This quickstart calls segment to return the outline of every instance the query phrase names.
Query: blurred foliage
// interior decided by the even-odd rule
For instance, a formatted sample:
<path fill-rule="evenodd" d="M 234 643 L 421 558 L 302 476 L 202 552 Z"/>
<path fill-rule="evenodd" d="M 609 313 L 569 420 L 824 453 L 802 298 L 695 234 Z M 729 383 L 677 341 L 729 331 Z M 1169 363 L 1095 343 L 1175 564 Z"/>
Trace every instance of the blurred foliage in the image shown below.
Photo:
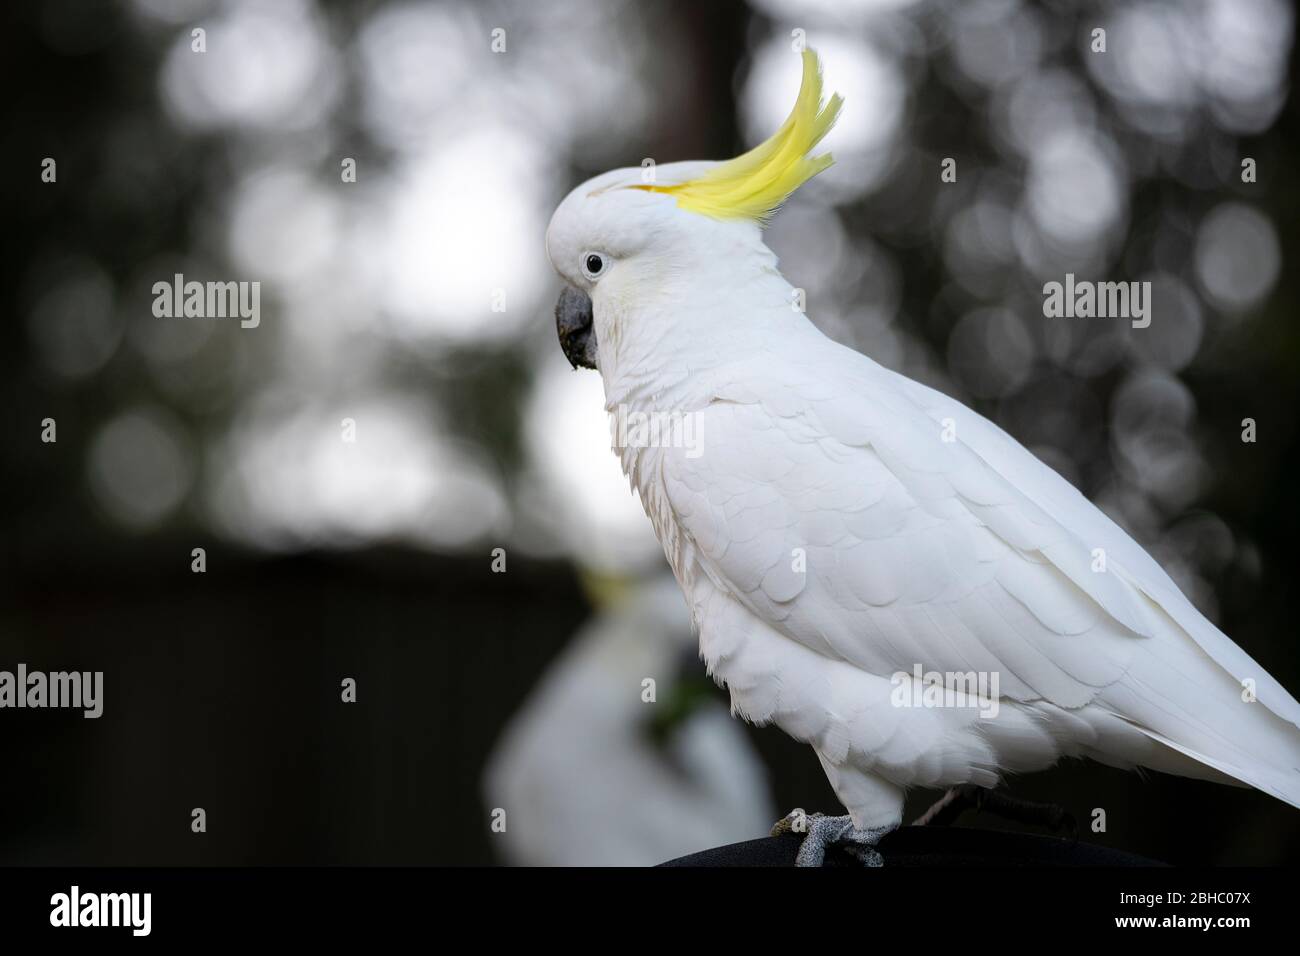
<path fill-rule="evenodd" d="M 103 604 L 82 605 L 100 568 L 113 567 L 138 585 L 159 573 L 159 542 L 186 564 L 191 541 L 210 544 L 241 568 L 283 568 L 264 555 L 337 552 L 357 576 L 354 608 L 369 608 L 387 588 L 379 547 L 452 556 L 437 572 L 452 579 L 498 544 L 544 559 L 641 575 L 662 560 L 611 455 L 590 439 L 603 428 L 595 379 L 573 380 L 554 344 L 549 309 L 556 290 L 541 242 L 549 211 L 576 182 L 614 166 L 732 155 L 768 134 L 793 100 L 791 30 L 802 29 L 824 57 L 828 86 L 846 93 L 845 119 L 828 140 L 838 164 L 801 193 L 772 225 L 769 241 L 827 333 L 968 402 L 1046 459 L 1150 548 L 1204 611 L 1292 689 L 1300 685 L 1292 596 L 1300 515 L 1295 493 L 1300 335 L 1295 322 L 1298 198 L 1292 7 L 1280 0 L 872 2 L 370 2 L 60 1 L 7 6 L 1 62 L 9 102 L 0 136 L 5 243 L 0 298 L 15 335 L 0 357 L 5 416 L 3 547 L 10 633 L 41 639 L 44 608 L 83 608 L 81 641 L 105 632 Z M 263 282 L 261 326 L 154 318 L 150 286 L 178 271 L 190 278 Z M 1065 276 L 1156 282 L 1153 324 L 1043 318 L 1042 285 Z M 827 792 L 812 758 L 763 734 L 783 796 Z M 1264 829 L 1216 851 L 1225 859 L 1276 859 L 1297 841 L 1292 823 L 1284 841 Z M 537 605 L 535 625 L 553 635 L 583 610 L 567 583 L 563 599 Z M 1176 826 L 1144 820 L 1142 852 L 1179 856 Z M 1279 822 L 1278 807 L 1215 791 L 1204 799 Z M 402 634 L 438 629 L 424 608 L 387 619 Z M 1079 786 L 1070 768 L 1040 777 L 1036 797 Z M 356 451 L 340 450 L 339 421 L 357 420 Z M 58 421 L 58 444 L 38 441 L 44 418 Z M 357 183 L 340 181 L 341 158 L 357 159 Z M 1241 442 L 1242 418 L 1258 420 L 1258 443 Z M 57 183 L 41 182 L 42 158 L 57 158 Z M 957 159 L 957 182 L 939 182 L 944 157 Z M 193 26 L 206 28 L 207 53 L 191 52 Z M 1257 161 L 1258 182 L 1241 182 L 1241 158 Z M 1095 27 L 1107 29 L 1107 52 L 1090 52 Z M 492 28 L 506 29 L 507 51 L 491 52 Z M 533 581 L 571 581 L 559 564 Z M 1115 795 L 1134 786 L 1097 770 Z M 494 698 L 502 722 L 518 695 Z M 175 598 L 178 621 L 200 606 Z M 485 695 L 493 681 L 462 672 Z M 526 640 L 494 630 L 489 641 Z"/>

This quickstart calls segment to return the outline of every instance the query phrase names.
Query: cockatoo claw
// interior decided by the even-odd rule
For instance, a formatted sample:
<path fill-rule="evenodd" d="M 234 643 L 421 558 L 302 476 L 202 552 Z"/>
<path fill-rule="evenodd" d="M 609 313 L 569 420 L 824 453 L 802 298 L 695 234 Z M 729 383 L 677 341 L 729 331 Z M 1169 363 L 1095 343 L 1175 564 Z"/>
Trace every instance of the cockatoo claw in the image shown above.
<path fill-rule="evenodd" d="M 802 810 L 795 810 L 772 827 L 772 835 L 777 836 L 787 832 L 806 832 L 794 864 L 799 867 L 819 867 L 824 865 L 827 848 L 836 844 L 867 867 L 882 867 L 884 861 L 875 844 L 897 826 L 857 829 L 849 815 L 833 816 L 817 813 L 805 815 Z"/>

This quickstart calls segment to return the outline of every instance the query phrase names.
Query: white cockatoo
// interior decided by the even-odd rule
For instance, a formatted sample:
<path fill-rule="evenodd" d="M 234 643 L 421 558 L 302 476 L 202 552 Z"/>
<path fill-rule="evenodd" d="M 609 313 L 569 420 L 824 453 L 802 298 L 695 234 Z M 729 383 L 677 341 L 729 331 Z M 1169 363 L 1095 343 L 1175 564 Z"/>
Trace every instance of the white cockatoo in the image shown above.
<path fill-rule="evenodd" d="M 651 732 L 651 717 L 661 712 L 646 701 L 645 679 L 655 680 L 655 701 L 683 703 L 677 670 L 693 639 L 688 615 L 667 572 L 649 581 L 629 580 L 617 588 L 588 586 L 600 608 L 543 676 L 506 728 L 486 765 L 484 789 L 490 806 L 505 808 L 510 824 L 501 835 L 503 853 L 513 863 L 537 866 L 647 866 L 712 846 L 751 839 L 770 823 L 773 812 L 765 770 L 742 728 L 710 697 L 676 709 L 678 718 L 657 743 Z"/>
<path fill-rule="evenodd" d="M 802 86 L 792 114 L 771 139 L 733 161 L 672 164 L 612 171 L 578 186 L 557 207 L 546 236 L 548 256 L 568 286 L 556 307 L 560 343 L 573 364 L 598 369 L 615 421 L 615 448 L 687 598 L 708 672 L 729 689 L 734 713 L 758 724 L 772 723 L 813 747 L 849 817 L 814 820 L 799 859 L 817 863 L 829 841 L 843 841 L 865 861 L 879 862 L 869 847 L 900 823 L 907 787 L 994 786 L 1003 772 L 1034 772 L 1067 755 L 1250 786 L 1300 806 L 1300 705 L 1283 687 L 1193 606 L 1154 559 L 1076 489 L 995 425 L 958 402 L 827 338 L 795 307 L 796 293 L 761 238 L 764 221 L 802 184 L 831 163 L 830 155 L 809 156 L 840 111 L 838 95 L 823 104 L 819 60 L 804 50 Z"/>

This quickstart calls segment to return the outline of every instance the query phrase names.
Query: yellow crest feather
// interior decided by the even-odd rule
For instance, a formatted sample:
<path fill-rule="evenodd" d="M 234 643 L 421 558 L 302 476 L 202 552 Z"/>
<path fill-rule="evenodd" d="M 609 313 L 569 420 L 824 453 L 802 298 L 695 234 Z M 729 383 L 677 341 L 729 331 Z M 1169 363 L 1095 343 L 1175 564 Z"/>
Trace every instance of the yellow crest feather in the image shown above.
<path fill-rule="evenodd" d="M 746 219 L 763 223 L 803 184 L 833 163 L 832 155 L 827 153 L 814 157 L 808 155 L 832 127 L 844 100 L 836 93 L 822 106 L 822 80 L 819 58 L 810 48 L 802 51 L 803 71 L 798 98 L 787 120 L 770 139 L 740 156 L 719 165 L 697 179 L 669 186 L 639 185 L 632 188 L 672 195 L 680 208 L 719 219 Z"/>

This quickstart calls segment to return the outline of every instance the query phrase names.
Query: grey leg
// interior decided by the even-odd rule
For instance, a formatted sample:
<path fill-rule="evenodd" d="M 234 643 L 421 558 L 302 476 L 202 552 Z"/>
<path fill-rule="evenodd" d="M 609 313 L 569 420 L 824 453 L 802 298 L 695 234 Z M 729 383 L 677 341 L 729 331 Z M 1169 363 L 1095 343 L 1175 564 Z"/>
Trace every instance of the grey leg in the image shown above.
<path fill-rule="evenodd" d="M 881 867 L 884 859 L 875 847 L 879 840 L 897 827 L 893 826 L 859 829 L 855 827 L 850 816 L 829 816 L 818 812 L 803 816 L 802 811 L 797 810 L 773 826 L 772 835 L 796 831 L 796 822 L 802 819 L 806 824 L 806 834 L 796 857 L 796 867 L 819 867 L 823 865 L 827 848 L 838 844 L 867 867 Z"/>

